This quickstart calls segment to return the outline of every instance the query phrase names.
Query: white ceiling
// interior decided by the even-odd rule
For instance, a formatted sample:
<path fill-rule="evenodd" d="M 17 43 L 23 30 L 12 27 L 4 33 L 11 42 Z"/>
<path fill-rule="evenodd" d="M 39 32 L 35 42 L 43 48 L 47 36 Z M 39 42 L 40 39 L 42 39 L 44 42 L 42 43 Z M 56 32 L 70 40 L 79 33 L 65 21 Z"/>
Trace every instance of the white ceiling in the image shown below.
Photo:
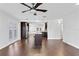
<path fill-rule="evenodd" d="M 30 9 L 28 7 L 24 6 L 19 3 L 0 3 L 0 9 L 6 12 L 15 17 L 16 17 L 21 20 L 27 19 L 30 20 L 35 20 L 40 19 L 41 20 L 46 19 L 50 20 L 51 19 L 55 19 L 62 18 L 66 16 L 71 14 L 77 10 L 79 10 L 79 6 L 76 6 L 74 2 L 74 4 L 70 3 L 45 3 L 39 6 L 38 8 L 40 9 L 44 9 L 49 10 L 45 13 L 39 12 L 38 10 L 37 15 L 38 16 L 33 15 L 30 11 L 25 13 L 22 13 L 22 11 Z M 29 4 L 28 2 L 27 4 L 31 6 L 30 2 Z M 48 16 L 45 18 L 43 18 L 43 16 Z"/>

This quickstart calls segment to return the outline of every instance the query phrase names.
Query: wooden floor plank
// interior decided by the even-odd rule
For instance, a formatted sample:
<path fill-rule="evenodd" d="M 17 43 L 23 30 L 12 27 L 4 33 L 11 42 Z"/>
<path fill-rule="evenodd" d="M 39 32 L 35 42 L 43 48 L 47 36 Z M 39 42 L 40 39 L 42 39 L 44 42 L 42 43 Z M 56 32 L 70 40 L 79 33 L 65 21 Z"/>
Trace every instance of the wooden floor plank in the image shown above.
<path fill-rule="evenodd" d="M 33 42 L 33 43 L 30 41 L 31 40 L 26 40 L 24 41 L 20 40 L 16 42 L 1 50 L 0 51 L 0 56 L 79 56 L 79 49 L 77 49 L 65 43 L 61 40 L 54 40 L 56 39 L 49 40 L 45 40 L 43 37 L 42 42 L 42 48 L 36 49 L 32 46 L 34 46 L 34 43 L 33 45 L 34 41 Z M 30 39 L 32 39 L 31 37 Z M 33 39 L 34 39 L 34 38 L 33 37 Z"/>

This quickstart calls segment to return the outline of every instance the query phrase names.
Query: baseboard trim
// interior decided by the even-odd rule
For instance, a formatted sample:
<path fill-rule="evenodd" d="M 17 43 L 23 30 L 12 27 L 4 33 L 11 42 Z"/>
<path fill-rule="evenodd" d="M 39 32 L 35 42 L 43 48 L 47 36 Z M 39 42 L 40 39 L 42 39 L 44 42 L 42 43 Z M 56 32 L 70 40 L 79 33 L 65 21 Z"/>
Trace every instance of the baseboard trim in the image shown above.
<path fill-rule="evenodd" d="M 9 42 L 3 46 L 1 48 L 0 46 L 0 50 L 16 42 L 21 39 L 16 40 L 18 39 L 14 40 L 10 42 Z"/>
<path fill-rule="evenodd" d="M 79 49 L 79 47 L 70 43 L 63 40 L 63 42 L 69 45 L 78 49 Z"/>
<path fill-rule="evenodd" d="M 48 38 L 48 40 L 54 40 L 52 39 L 61 40 L 61 38 L 60 38 Z"/>

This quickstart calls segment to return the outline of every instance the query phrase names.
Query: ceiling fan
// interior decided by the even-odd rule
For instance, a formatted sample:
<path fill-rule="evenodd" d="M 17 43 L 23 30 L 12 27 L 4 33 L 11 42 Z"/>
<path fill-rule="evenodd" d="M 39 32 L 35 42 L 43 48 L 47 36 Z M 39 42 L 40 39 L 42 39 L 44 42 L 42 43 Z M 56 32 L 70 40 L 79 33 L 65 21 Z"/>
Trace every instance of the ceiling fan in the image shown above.
<path fill-rule="evenodd" d="M 23 11 L 21 12 L 23 13 L 33 10 L 42 12 L 46 12 L 48 10 L 40 9 L 36 9 L 43 3 L 31 3 L 32 5 L 32 7 L 24 3 L 19 3 L 31 9 Z M 33 14 L 36 15 L 36 14 L 37 13 Z"/>

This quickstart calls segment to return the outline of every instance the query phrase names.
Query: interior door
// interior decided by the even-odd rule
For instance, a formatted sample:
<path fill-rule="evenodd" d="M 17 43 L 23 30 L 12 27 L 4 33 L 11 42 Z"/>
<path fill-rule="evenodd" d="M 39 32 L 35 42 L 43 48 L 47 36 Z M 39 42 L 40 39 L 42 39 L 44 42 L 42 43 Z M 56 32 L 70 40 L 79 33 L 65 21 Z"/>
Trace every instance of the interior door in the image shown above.
<path fill-rule="evenodd" d="M 26 39 L 26 22 L 21 22 L 21 40 Z"/>

